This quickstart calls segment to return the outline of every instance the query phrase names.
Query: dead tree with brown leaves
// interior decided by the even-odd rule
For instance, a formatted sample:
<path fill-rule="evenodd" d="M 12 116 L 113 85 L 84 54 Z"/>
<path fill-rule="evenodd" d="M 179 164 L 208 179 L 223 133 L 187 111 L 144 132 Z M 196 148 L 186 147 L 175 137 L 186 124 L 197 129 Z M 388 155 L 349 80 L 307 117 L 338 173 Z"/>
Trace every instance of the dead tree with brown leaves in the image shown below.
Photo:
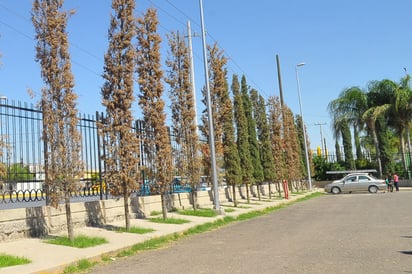
<path fill-rule="evenodd" d="M 80 134 L 77 128 L 78 120 L 78 113 L 76 103 L 77 97 L 73 90 L 74 86 L 74 81 L 71 69 L 71 62 L 68 48 L 69 44 L 66 29 L 67 21 L 70 13 L 61 11 L 64 0 L 34 0 L 32 11 L 32 21 L 35 29 L 37 42 L 36 49 L 36 60 L 41 66 L 41 75 L 46 85 L 42 90 L 41 106 L 43 113 L 43 130 L 42 134 L 45 145 L 45 164 L 46 184 L 51 205 L 57 208 L 60 201 L 64 196 L 68 234 L 69 239 L 73 241 L 74 236 L 70 204 L 70 193 L 74 190 L 83 170 L 80 155 L 81 147 Z"/>
<path fill-rule="evenodd" d="M 156 9 L 149 8 L 143 16 L 137 19 L 137 64 L 136 68 L 138 75 L 138 84 L 140 89 L 139 100 L 139 104 L 142 109 L 146 129 L 145 148 L 148 158 L 148 162 L 152 170 L 153 178 L 160 187 L 163 218 L 167 219 L 167 203 L 168 193 L 172 179 L 172 163 L 171 156 L 172 152 L 171 148 L 170 137 L 166 124 L 165 103 L 162 97 L 164 90 L 162 82 L 163 72 L 161 69 L 161 62 L 160 49 L 161 37 L 157 32 L 159 23 Z"/>
<path fill-rule="evenodd" d="M 136 134 L 132 129 L 133 124 L 132 109 L 132 104 L 134 101 L 134 73 L 136 52 L 133 42 L 135 35 L 135 19 L 133 15 L 135 4 L 135 0 L 113 0 L 112 3 L 113 14 L 111 15 L 109 33 L 109 47 L 105 56 L 105 64 L 103 78 L 106 80 L 101 91 L 103 99 L 102 103 L 106 108 L 106 116 L 100 125 L 104 138 L 106 151 L 104 156 L 105 162 L 105 171 L 104 178 L 107 184 L 110 182 L 110 192 L 115 196 L 123 197 L 124 203 L 126 229 L 130 229 L 129 205 L 130 191 L 136 189 L 139 176 L 138 158 L 139 152 L 139 143 Z"/>
<path fill-rule="evenodd" d="M 177 160 L 177 165 L 176 169 L 178 174 L 189 180 L 192 190 L 191 194 L 193 203 L 193 208 L 196 209 L 197 205 L 197 193 L 196 188 L 200 180 L 200 158 L 199 143 L 196 126 L 195 105 L 194 98 L 191 87 L 190 76 L 190 61 L 189 50 L 184 41 L 184 37 L 177 32 L 172 32 L 168 37 L 169 41 L 170 51 L 166 64 L 169 69 L 165 80 L 170 86 L 169 96 L 171 101 L 172 119 L 172 133 L 175 137 L 176 142 L 179 149 L 176 156 Z"/>
<path fill-rule="evenodd" d="M 228 90 L 227 75 L 227 71 L 226 67 L 227 59 L 224 55 L 222 50 L 218 48 L 217 44 L 212 45 L 214 46 L 207 45 L 208 55 L 209 81 L 210 85 L 210 96 L 212 112 L 212 116 L 214 131 L 216 158 L 217 165 L 219 170 L 223 169 L 224 162 L 223 161 L 224 157 L 223 140 L 223 118 L 221 110 L 224 103 L 225 94 Z M 209 141 L 210 135 L 209 137 L 208 116 L 207 108 L 202 112 L 201 121 L 199 128 L 203 136 Z M 210 155 L 209 148 L 203 146 L 203 156 L 208 158 L 203 159 L 205 166 L 210 165 Z M 207 107 L 206 92 L 205 87 L 202 91 L 203 96 L 202 101 L 205 106 Z M 217 174 L 219 181 L 222 181 L 222 173 Z"/>

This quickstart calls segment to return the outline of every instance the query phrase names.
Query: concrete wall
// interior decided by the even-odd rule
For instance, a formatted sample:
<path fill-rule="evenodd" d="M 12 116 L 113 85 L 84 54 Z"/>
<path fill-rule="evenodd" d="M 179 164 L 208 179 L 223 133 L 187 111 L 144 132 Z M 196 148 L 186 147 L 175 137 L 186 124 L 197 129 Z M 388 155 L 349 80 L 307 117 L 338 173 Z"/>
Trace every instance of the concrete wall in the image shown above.
<path fill-rule="evenodd" d="M 57 209 L 49 206 L 3 210 L 0 211 L 0 242 L 9 241 L 15 239 L 29 237 L 40 237 L 66 230 L 66 218 L 64 204 Z M 115 221 L 124 220 L 124 214 L 123 199 L 116 199 L 97 201 L 71 204 L 72 218 L 74 227 L 91 226 L 100 226 L 109 225 Z M 146 196 L 131 198 L 129 202 L 131 218 L 144 218 L 149 215 L 154 211 L 161 212 L 161 196 Z M 186 209 L 192 207 L 192 203 L 190 193 L 177 193 L 170 196 L 167 204 L 169 209 Z M 213 207 L 213 191 L 198 191 L 197 203 L 201 207 Z M 220 203 L 231 202 L 233 197 L 232 188 L 220 187 L 219 192 Z M 236 187 L 236 197 L 238 201 L 246 197 L 246 187 Z M 269 194 L 268 185 L 260 186 L 261 196 Z M 252 186 L 250 192 L 251 197 L 256 196 L 256 186 Z M 276 186 L 272 184 L 272 192 L 277 193 Z"/>

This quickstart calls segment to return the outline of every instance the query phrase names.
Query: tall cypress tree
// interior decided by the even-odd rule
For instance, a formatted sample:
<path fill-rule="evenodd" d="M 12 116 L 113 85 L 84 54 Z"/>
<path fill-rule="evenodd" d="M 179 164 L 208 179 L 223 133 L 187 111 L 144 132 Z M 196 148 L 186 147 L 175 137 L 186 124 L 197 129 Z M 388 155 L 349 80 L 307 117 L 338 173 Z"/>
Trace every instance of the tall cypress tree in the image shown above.
<path fill-rule="evenodd" d="M 47 194 L 51 201 L 51 205 L 57 207 L 63 196 L 65 205 L 68 234 L 69 240 L 74 241 L 74 235 L 70 203 L 70 193 L 75 189 L 83 167 L 80 159 L 81 147 L 81 141 L 80 134 L 77 128 L 78 120 L 78 113 L 76 103 L 77 96 L 74 92 L 74 79 L 71 70 L 68 36 L 66 30 L 67 22 L 69 13 L 61 11 L 64 1 L 60 0 L 47 1 L 43 0 L 34 0 L 32 11 L 32 21 L 35 29 L 37 42 L 36 49 L 36 60 L 41 66 L 41 75 L 46 85 L 42 90 L 41 104 L 43 113 L 43 130 L 42 135 L 45 145 L 45 168 L 46 178 L 45 182 L 49 189 L 54 189 Z"/>
<path fill-rule="evenodd" d="M 163 218 L 167 218 L 166 196 L 172 180 L 172 166 L 170 137 L 166 123 L 165 104 L 162 98 L 164 90 L 162 82 L 163 72 L 161 69 L 160 50 L 161 36 L 157 33 L 158 27 L 157 10 L 149 8 L 143 16 L 137 19 L 137 62 L 138 84 L 140 89 L 139 102 L 143 113 L 146 130 L 146 151 L 149 157 L 149 161 L 153 176 L 160 188 Z"/>
<path fill-rule="evenodd" d="M 261 164 L 263 169 L 263 173 L 264 181 L 268 182 L 269 188 L 269 196 L 271 199 L 271 195 L 272 191 L 271 188 L 271 184 L 274 180 L 276 178 L 274 160 L 270 140 L 270 133 L 266 110 L 266 104 L 264 98 L 259 94 L 257 90 L 253 89 L 251 91 L 251 98 L 253 109 L 254 116 L 256 121 L 257 133 L 258 138 L 260 142 L 260 148 Z"/>
<path fill-rule="evenodd" d="M 248 127 L 247 120 L 244 108 L 244 104 L 242 99 L 242 95 L 240 92 L 240 87 L 237 75 L 233 75 L 231 87 L 234 99 L 234 111 L 235 121 L 237 129 L 237 143 L 240 160 L 240 163 L 243 183 L 247 184 L 246 185 L 247 201 L 250 202 L 249 187 L 252 182 L 253 176 L 253 168 L 250 151 L 250 147 L 248 135 Z"/>
<path fill-rule="evenodd" d="M 233 199 L 234 206 L 237 206 L 236 191 L 236 185 L 240 184 L 242 179 L 242 174 L 241 170 L 240 159 L 238 149 L 236 145 L 235 138 L 234 118 L 233 109 L 233 105 L 229 95 L 228 87 L 223 94 L 222 101 L 221 110 L 223 129 L 223 138 L 224 162 L 225 176 L 227 184 L 232 187 Z"/>
<path fill-rule="evenodd" d="M 251 158 L 253 169 L 253 179 L 252 183 L 256 183 L 259 185 L 263 180 L 263 169 L 261 164 L 259 148 L 256 131 L 256 124 L 255 120 L 253 116 L 252 107 L 249 94 L 249 88 L 246 81 L 246 78 L 243 74 L 241 81 L 241 89 L 242 99 L 244 106 L 245 114 L 247 121 L 249 142 L 249 146 Z M 257 192 L 260 199 L 260 192 L 258 186 Z"/>
<path fill-rule="evenodd" d="M 200 181 L 200 158 L 199 143 L 196 126 L 195 107 L 194 97 L 192 93 L 190 78 L 190 66 L 189 51 L 184 41 L 184 37 L 177 32 L 172 32 L 168 37 L 169 41 L 170 51 L 166 64 L 169 68 L 168 72 L 168 76 L 165 80 L 170 86 L 169 96 L 171 100 L 172 118 L 172 131 L 179 149 L 175 155 L 178 161 L 177 173 L 188 179 L 192 188 L 193 208 L 196 209 L 197 201 L 197 193 L 196 189 L 197 185 Z"/>
<path fill-rule="evenodd" d="M 226 76 L 227 78 L 227 71 L 225 67 L 228 59 L 224 56 L 223 51 L 219 49 L 216 43 L 212 46 L 208 45 L 207 49 L 208 53 L 209 80 L 210 88 L 210 96 L 212 112 L 212 118 L 214 129 L 216 160 L 218 170 L 222 169 L 224 164 L 223 159 L 223 119 L 221 113 L 222 103 L 222 98 L 224 98 L 224 94 L 227 90 L 228 86 Z M 206 108 L 202 112 L 200 130 L 205 138 L 209 141 L 210 135 L 209 137 L 208 118 L 208 113 Z M 210 154 L 209 147 L 203 145 L 202 151 L 205 158 L 204 160 L 205 166 L 210 166 Z M 207 106 L 206 98 L 206 91 L 204 87 L 202 90 L 202 101 L 206 107 Z M 222 174 L 218 172 L 217 177 L 222 181 Z"/>
<path fill-rule="evenodd" d="M 138 166 L 138 162 L 139 148 L 137 136 L 132 130 L 133 124 L 132 105 L 134 101 L 134 73 L 136 53 L 132 40 L 135 35 L 135 19 L 133 15 L 135 4 L 134 0 L 124 0 L 118 1 L 113 0 L 112 5 L 113 13 L 110 19 L 110 25 L 108 35 L 109 43 L 109 47 L 104 59 L 105 63 L 103 77 L 105 81 L 101 91 L 102 97 L 102 103 L 106 110 L 106 116 L 101 126 L 105 137 L 104 139 L 106 151 L 104 158 L 106 166 L 104 175 L 106 180 L 111 182 L 110 190 L 113 195 L 123 197 L 126 229 L 130 229 L 129 204 L 129 198 L 132 190 L 136 189 L 136 183 L 139 177 Z"/>
<path fill-rule="evenodd" d="M 298 127 L 298 123 L 294 119 L 292 111 L 286 106 L 284 106 L 284 110 L 285 118 L 284 116 L 285 134 L 285 142 L 286 160 L 286 164 L 289 168 L 288 179 L 291 187 L 294 182 L 297 183 L 302 179 L 302 170 L 304 170 L 302 163 L 302 151 L 300 145 L 300 140 L 298 130 L 302 127 Z"/>
<path fill-rule="evenodd" d="M 280 185 L 283 179 L 286 179 L 287 174 L 288 170 L 286 165 L 285 156 L 285 147 L 283 135 L 283 122 L 282 117 L 283 113 L 279 97 L 270 97 L 268 101 L 269 107 L 269 124 L 271 135 L 270 135 L 272 151 L 274 160 L 274 164 L 276 172 L 275 174 L 275 178 L 279 195 L 281 194 L 281 190 Z"/>

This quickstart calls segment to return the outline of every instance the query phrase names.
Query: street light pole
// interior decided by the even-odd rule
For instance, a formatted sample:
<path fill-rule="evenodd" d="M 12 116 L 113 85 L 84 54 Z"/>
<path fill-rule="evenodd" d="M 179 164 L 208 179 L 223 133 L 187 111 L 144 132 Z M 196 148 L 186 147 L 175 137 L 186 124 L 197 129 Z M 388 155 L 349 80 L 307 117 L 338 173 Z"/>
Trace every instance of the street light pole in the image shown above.
<path fill-rule="evenodd" d="M 311 178 L 310 165 L 308 151 L 307 142 L 305 125 L 304 121 L 303 114 L 301 99 L 300 83 L 299 80 L 298 67 L 304 66 L 306 64 L 304 63 L 300 63 L 295 66 L 296 73 L 297 86 L 298 92 L 298 96 L 299 102 L 300 112 L 302 123 L 302 127 L 304 142 L 305 155 L 306 159 L 306 164 L 307 172 L 308 176 L 309 190 L 312 191 L 312 183 Z"/>
<path fill-rule="evenodd" d="M 201 24 L 202 40 L 203 52 L 203 56 L 205 76 L 207 112 L 208 114 L 208 127 L 211 164 L 212 181 L 214 194 L 214 203 L 215 209 L 219 214 L 223 214 L 223 208 L 220 207 L 219 190 L 218 186 L 217 173 L 216 155 L 215 151 L 214 132 L 213 118 L 211 96 L 210 91 L 209 76 L 207 58 L 207 53 L 205 32 L 204 21 L 203 8 L 203 4 L 202 0 L 199 0 L 200 10 Z"/>

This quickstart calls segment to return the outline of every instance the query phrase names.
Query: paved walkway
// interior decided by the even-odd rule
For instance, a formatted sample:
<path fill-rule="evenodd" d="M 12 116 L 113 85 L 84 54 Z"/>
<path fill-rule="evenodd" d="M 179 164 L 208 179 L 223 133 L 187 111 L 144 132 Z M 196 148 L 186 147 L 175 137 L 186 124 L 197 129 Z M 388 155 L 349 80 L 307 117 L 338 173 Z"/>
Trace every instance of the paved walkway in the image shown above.
<path fill-rule="evenodd" d="M 114 256 L 120 251 L 129 248 L 134 245 L 156 237 L 182 232 L 201 224 L 213 222 L 219 218 L 225 217 L 221 215 L 212 218 L 188 216 L 179 215 L 175 213 L 169 213 L 167 217 L 175 217 L 189 219 L 189 223 L 177 225 L 169 224 L 159 224 L 150 222 L 144 219 L 131 219 L 131 226 L 153 228 L 154 232 L 141 235 L 130 233 L 119 233 L 101 228 L 87 227 L 75 229 L 75 233 L 85 235 L 97 237 L 102 237 L 108 240 L 108 243 L 94 247 L 81 249 L 44 243 L 42 239 L 24 239 L 7 242 L 0 244 L 0 253 L 28 258 L 32 261 L 30 264 L 0 268 L 0 273 L 14 274 L 29 273 L 60 273 L 69 265 L 74 264 L 80 260 L 84 259 L 99 260 L 103 255 Z M 310 194 L 310 192 L 298 195 L 290 195 L 288 200 L 268 200 L 268 197 L 262 197 L 262 201 L 253 200 L 250 204 L 242 204 L 243 207 L 236 208 L 234 212 L 227 212 L 224 216 L 231 216 L 235 217 L 244 213 L 275 206 L 284 203 L 288 203 L 302 197 Z M 109 225 L 123 227 L 125 221 L 120 221 Z M 223 208 L 225 204 L 222 204 Z"/>

